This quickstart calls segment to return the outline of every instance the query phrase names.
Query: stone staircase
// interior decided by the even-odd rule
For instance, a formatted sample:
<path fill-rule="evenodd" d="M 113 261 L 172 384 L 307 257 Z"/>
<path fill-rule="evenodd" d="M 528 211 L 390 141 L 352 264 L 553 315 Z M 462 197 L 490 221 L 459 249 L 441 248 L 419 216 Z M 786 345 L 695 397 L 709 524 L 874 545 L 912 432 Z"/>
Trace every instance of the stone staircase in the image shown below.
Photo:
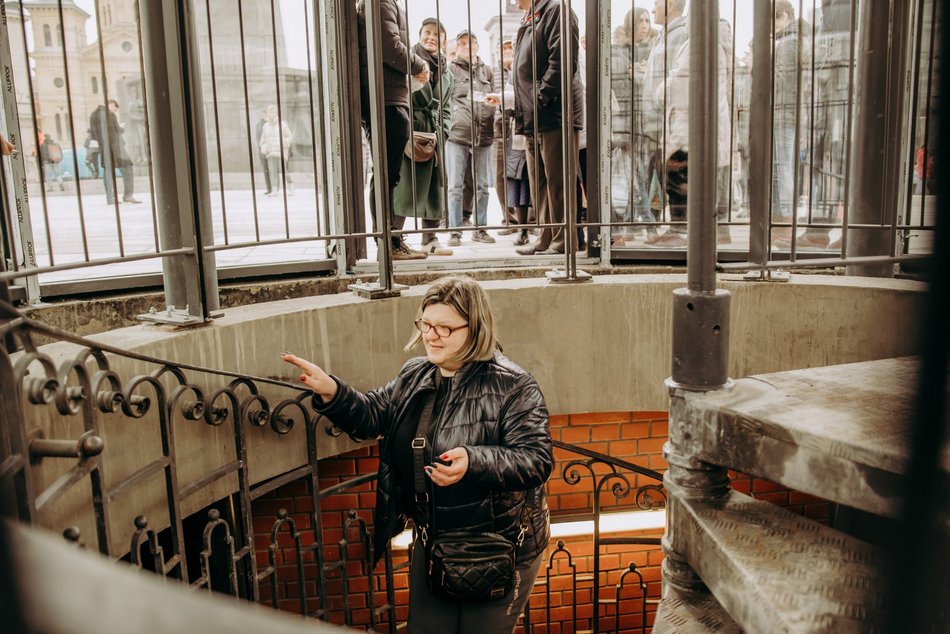
<path fill-rule="evenodd" d="M 703 393 L 671 388 L 671 442 L 668 447 L 671 470 L 665 483 L 671 494 L 665 547 L 664 597 L 658 608 L 653 632 L 883 632 L 886 614 L 900 607 L 888 605 L 884 550 L 851 535 L 730 489 L 720 466 L 733 469 L 870 514 L 866 517 L 896 518 L 900 511 L 902 478 L 910 461 L 906 446 L 917 379 L 917 359 L 899 358 L 756 376 L 736 381 L 724 389 Z M 944 474 L 950 474 L 950 447 L 943 452 Z M 950 596 L 945 588 L 933 588 L 935 601 Z M 934 624 L 934 631 L 950 631 L 950 620 Z"/>

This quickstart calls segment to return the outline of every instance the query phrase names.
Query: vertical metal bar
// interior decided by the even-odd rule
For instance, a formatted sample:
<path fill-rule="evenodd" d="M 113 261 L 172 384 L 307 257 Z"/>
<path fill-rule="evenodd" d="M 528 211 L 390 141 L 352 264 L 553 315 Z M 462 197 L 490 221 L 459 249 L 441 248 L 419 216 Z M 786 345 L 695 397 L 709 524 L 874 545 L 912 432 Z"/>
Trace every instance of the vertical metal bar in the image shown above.
<path fill-rule="evenodd" d="M 801 139 L 800 128 L 802 107 L 801 103 L 802 91 L 802 44 L 803 32 L 801 28 L 796 28 L 795 81 L 795 125 L 793 147 L 791 218 L 792 226 L 790 249 L 790 261 L 797 261 L 797 243 L 796 238 L 798 226 L 798 193 L 801 182 L 798 166 L 800 161 L 799 150 Z M 799 0 L 797 19 L 801 18 L 802 2 Z M 812 221 L 809 215 L 806 225 Z"/>
<path fill-rule="evenodd" d="M 847 256 L 892 255 L 894 217 L 896 200 L 893 195 L 898 174 L 895 148 L 899 147 L 900 113 L 899 100 L 903 98 L 903 91 L 894 89 L 899 85 L 901 68 L 904 64 L 904 53 L 906 33 L 906 0 L 893 0 L 887 3 L 866 2 L 859 5 L 860 15 L 858 46 L 861 52 L 856 63 L 858 80 L 854 93 L 854 152 L 851 158 L 853 178 L 850 184 L 851 207 L 848 212 L 850 222 L 863 225 L 880 225 L 874 228 L 866 227 L 850 229 Z M 850 265 L 847 269 L 848 274 L 887 277 L 893 276 L 893 264 L 878 265 Z"/>
<path fill-rule="evenodd" d="M 718 1 L 692 5 L 689 17 L 689 53 L 690 57 L 689 100 L 689 144 L 688 247 L 688 288 L 693 291 L 714 291 L 716 286 L 715 256 L 716 248 L 716 192 L 718 125 Z"/>
<path fill-rule="evenodd" d="M 930 123 L 933 112 L 933 89 L 935 82 L 935 58 L 934 54 L 936 39 L 938 15 L 937 11 L 939 3 L 933 0 L 930 21 L 930 39 L 928 51 L 930 58 L 928 62 L 928 74 L 926 104 L 926 112 L 924 122 L 924 131 L 923 140 L 924 156 L 923 167 L 921 176 L 922 188 L 920 207 L 920 226 L 925 226 L 925 205 L 926 195 L 924 191 L 930 171 L 927 158 L 931 155 L 931 147 L 929 142 L 930 132 Z"/>
<path fill-rule="evenodd" d="M 100 0 L 95 0 L 95 18 L 100 71 L 100 86 L 102 90 L 104 112 L 100 112 L 100 155 L 104 171 L 104 177 L 112 182 L 113 204 L 115 214 L 119 253 L 120 257 L 125 255 L 124 243 L 119 205 L 118 180 L 115 175 L 116 166 L 113 150 L 114 146 L 118 155 L 118 139 L 113 139 L 109 122 L 110 115 L 108 82 L 106 74 L 104 46 L 103 42 Z"/>
<path fill-rule="evenodd" d="M 48 208 L 46 197 L 45 170 L 42 162 L 39 135 L 40 129 L 36 110 L 34 85 L 31 72 L 29 68 L 25 74 L 27 81 L 27 88 L 30 95 L 32 124 L 34 131 L 33 138 L 35 145 L 35 156 L 37 163 L 43 214 L 50 267 L 55 265 Z M 25 11 L 22 1 L 19 6 L 23 41 L 23 57 L 28 65 L 30 57 L 27 36 Z M 21 148 L 21 155 L 25 157 L 25 148 Z"/>
<path fill-rule="evenodd" d="M 812 222 L 815 201 L 813 196 L 815 176 L 815 132 L 816 110 L 816 77 L 817 73 L 816 62 L 816 54 L 817 20 L 812 19 L 812 25 L 810 67 L 810 80 L 809 127 L 808 192 L 808 214 L 809 222 Z M 812 0 L 812 15 L 817 16 L 817 0 Z"/>
<path fill-rule="evenodd" d="M 277 130 L 279 143 L 281 172 L 279 177 L 281 182 L 284 219 L 285 238 L 290 239 L 289 220 L 289 212 L 287 188 L 288 177 L 287 173 L 288 163 L 285 156 L 289 155 L 289 148 L 284 148 L 283 128 L 285 124 L 281 100 L 280 71 L 278 53 L 275 0 L 269 0 L 270 9 L 271 34 L 274 69 L 276 105 L 278 111 Z M 272 185 L 274 176 L 272 174 Z"/>
<path fill-rule="evenodd" d="M 576 250 L 577 177 L 577 162 L 578 152 L 573 123 L 574 108 L 573 99 L 573 83 L 575 79 L 573 52 L 573 42 L 574 34 L 572 20 L 571 0 L 560 0 L 560 15 L 561 81 L 562 127 L 561 132 L 562 136 L 563 160 L 562 171 L 564 198 L 564 238 L 567 279 L 576 279 Z"/>
<path fill-rule="evenodd" d="M 588 257 L 601 258 L 601 248 L 609 250 L 611 229 L 609 223 L 613 220 L 611 214 L 611 159 L 609 130 L 610 114 L 610 82 L 588 80 L 586 103 L 587 148 L 588 164 L 587 175 L 588 193 Z M 597 78 L 610 77 L 611 71 L 611 9 L 609 4 L 593 0 L 587 0 L 585 8 L 587 18 L 586 25 L 586 34 L 588 46 L 587 67 L 587 76 Z M 630 151 L 633 152 L 633 126 L 631 125 Z M 605 234 L 602 223 L 606 220 L 608 224 Z M 593 239 L 592 236 L 600 236 L 600 240 Z"/>
<path fill-rule="evenodd" d="M 3 78 L 3 90 L 0 99 L 7 124 L 9 140 L 18 150 L 17 155 L 10 159 L 10 198 L 4 197 L 4 203 L 12 199 L 9 227 L 14 230 L 13 213 L 15 212 L 16 226 L 24 269 L 37 268 L 32 222 L 29 206 L 28 189 L 25 166 L 25 149 L 19 123 L 19 118 L 16 102 L 15 70 L 12 61 L 6 11 L 0 13 L 0 26 L 5 36 L 0 39 L 0 68 Z M 30 303 L 38 303 L 40 299 L 40 290 L 37 276 L 33 275 L 25 277 L 27 298 Z M 10 254 L 14 270 L 20 269 L 15 246 L 14 236 L 10 234 Z M 7 174 L 7 166 L 2 164 L 4 179 Z"/>
<path fill-rule="evenodd" d="M 356 234 L 365 230 L 365 200 L 359 78 L 352 70 L 359 67 L 358 47 L 352 45 L 358 38 L 356 5 L 348 0 L 322 0 L 324 9 L 313 12 L 324 37 L 326 54 L 319 59 L 326 81 L 326 90 L 320 97 L 327 105 L 325 112 L 327 136 L 324 145 L 324 158 L 327 169 L 327 186 L 332 213 L 333 225 L 327 225 Z M 358 258 L 366 256 L 366 239 L 360 238 L 335 242 L 338 267 L 341 271 L 350 270 Z"/>
<path fill-rule="evenodd" d="M 146 79 L 154 89 L 148 93 L 148 108 L 154 115 L 154 131 L 157 138 L 168 139 L 167 147 L 187 148 L 181 153 L 159 151 L 154 145 L 151 149 L 154 168 L 156 204 L 159 210 L 163 248 L 177 248 L 191 242 L 196 248 L 195 257 L 163 258 L 166 303 L 171 306 L 188 306 L 191 314 L 205 321 L 218 306 L 217 283 L 213 252 L 203 252 L 203 245 L 211 243 L 210 194 L 204 141 L 201 90 L 196 64 L 197 38 L 184 0 L 166 4 L 159 0 L 141 0 L 141 16 Z"/>
<path fill-rule="evenodd" d="M 854 116 L 856 95 L 855 90 L 855 60 L 857 13 L 856 3 L 849 1 L 849 29 L 848 52 L 848 95 L 853 96 L 846 107 L 845 143 L 844 182 L 843 188 L 844 192 L 841 243 L 841 250 L 842 256 L 848 252 L 849 236 L 849 225 L 851 213 L 851 183 L 853 179 L 852 160 L 853 152 Z"/>
<path fill-rule="evenodd" d="M 228 226 L 225 193 L 225 186 L 221 147 L 220 116 L 219 117 L 215 61 L 211 11 L 210 0 L 205 0 L 205 8 L 207 16 L 207 33 L 209 52 L 209 66 L 212 94 L 212 105 L 214 116 L 216 155 L 218 170 L 222 222 L 225 244 L 228 240 Z"/>
<path fill-rule="evenodd" d="M 63 4 L 63 0 L 58 0 L 57 5 L 59 19 L 62 32 L 61 46 L 67 108 L 67 115 L 69 119 L 68 129 L 73 150 L 71 153 L 74 170 L 77 204 L 80 226 L 80 235 L 83 247 L 84 259 L 89 262 L 89 252 L 85 221 L 78 162 L 76 136 L 75 131 L 69 66 L 66 51 L 66 42 L 67 34 L 64 27 L 65 23 Z"/>
<path fill-rule="evenodd" d="M 753 60 L 749 121 L 749 173 L 748 177 L 750 234 L 749 257 L 751 262 L 763 264 L 769 260 L 770 247 L 772 159 L 772 83 L 771 79 L 772 61 L 771 31 L 772 27 L 772 9 L 770 0 L 755 0 L 753 12 Z"/>
<path fill-rule="evenodd" d="M 905 120 L 906 132 L 902 135 L 901 156 L 908 162 L 902 173 L 903 181 L 901 187 L 898 209 L 903 219 L 902 223 L 905 227 L 911 224 L 913 201 L 913 181 L 915 173 L 917 126 L 917 115 L 920 99 L 920 84 L 923 26 L 921 22 L 923 15 L 924 0 L 916 0 L 911 18 L 910 30 L 911 36 L 908 40 L 909 67 L 904 85 L 909 92 L 909 98 L 905 103 Z M 903 244 L 899 253 L 908 253 L 909 241 L 906 228 L 903 232 Z"/>
<path fill-rule="evenodd" d="M 237 0 L 239 30 L 241 54 L 242 82 L 245 110 L 245 124 L 247 129 L 248 147 L 248 162 L 251 175 L 250 181 L 251 187 L 253 216 L 255 235 L 255 241 L 261 241 L 259 215 L 256 197 L 256 185 L 254 161 L 254 155 L 255 149 L 260 155 L 259 144 L 260 139 L 253 139 L 253 135 L 250 116 L 250 105 L 248 88 L 246 43 L 244 29 L 243 0 Z M 225 223 L 224 232 L 224 243 L 229 245 L 227 225 Z M 266 170 L 266 165 L 262 167 Z"/>
<path fill-rule="evenodd" d="M 410 196 L 412 206 L 413 222 L 413 229 L 419 230 L 419 219 L 417 213 L 418 206 L 417 195 L 417 166 L 415 160 L 409 162 L 410 172 L 411 189 Z M 409 142 L 411 148 L 414 144 L 415 134 L 414 114 L 414 99 L 410 81 L 410 89 L 408 98 L 409 114 Z M 407 76 L 411 74 L 411 57 L 412 53 L 410 44 L 407 41 L 407 54 L 405 59 Z M 404 8 L 407 26 L 410 19 L 408 0 L 404 0 Z M 441 47 L 441 32 L 439 32 L 439 43 Z"/>
<path fill-rule="evenodd" d="M 394 284 L 393 275 L 391 222 L 390 211 L 392 204 L 386 155 L 386 129 L 384 99 L 381 83 L 374 79 L 383 77 L 381 53 L 381 27 L 378 3 L 368 0 L 365 4 L 365 11 L 368 71 L 370 79 L 369 84 L 370 116 L 372 131 L 371 145 L 373 154 L 377 227 L 382 234 L 378 240 L 378 266 L 379 276 L 378 285 L 386 291 L 392 291 Z"/>
<path fill-rule="evenodd" d="M 311 142 L 313 167 L 315 213 L 315 233 L 320 236 L 321 232 L 320 211 L 322 206 L 324 215 L 328 213 L 328 209 L 325 172 L 326 166 L 322 159 L 322 154 L 317 153 L 317 142 L 318 136 L 322 142 L 325 138 L 323 123 L 324 119 L 314 99 L 314 81 L 318 83 L 317 94 L 323 94 L 322 79 L 322 73 L 314 74 L 311 61 L 311 42 L 310 31 L 313 27 L 314 51 L 322 51 L 320 32 L 316 24 L 311 24 L 310 9 L 311 3 L 307 0 L 303 0 L 307 62 L 307 84 L 310 109 L 311 133 Z M 326 218 L 323 224 L 324 228 L 330 226 Z M 316 134 L 318 125 L 320 129 L 320 135 Z M 324 202 L 321 206 L 321 190 Z"/>
<path fill-rule="evenodd" d="M 144 59 L 142 51 L 141 10 L 140 4 L 142 0 L 134 0 L 135 5 L 136 27 L 138 46 L 138 53 L 141 93 L 140 97 L 143 107 L 145 134 L 144 138 L 146 143 L 145 154 L 147 158 L 151 156 L 151 141 L 149 111 L 145 105 L 148 100 L 148 90 L 145 79 Z M 153 194 L 150 202 L 152 217 L 153 240 L 156 253 L 160 250 L 159 223 L 156 202 Z M 154 177 L 152 169 L 152 164 L 150 157 L 147 161 L 148 180 L 150 191 L 154 191 Z"/>

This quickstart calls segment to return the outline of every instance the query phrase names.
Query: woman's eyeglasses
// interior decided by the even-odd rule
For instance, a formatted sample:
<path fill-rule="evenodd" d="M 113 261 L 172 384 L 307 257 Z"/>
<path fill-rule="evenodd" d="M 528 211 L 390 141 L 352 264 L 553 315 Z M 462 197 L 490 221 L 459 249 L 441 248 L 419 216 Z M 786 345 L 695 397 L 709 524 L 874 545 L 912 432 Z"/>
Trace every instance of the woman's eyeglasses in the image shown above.
<path fill-rule="evenodd" d="M 442 325 L 434 325 L 422 319 L 418 319 L 414 321 L 415 327 L 423 334 L 428 334 L 430 330 L 434 330 L 437 336 L 443 339 L 449 337 L 454 331 L 469 327 L 467 323 L 459 326 L 453 327 Z"/>

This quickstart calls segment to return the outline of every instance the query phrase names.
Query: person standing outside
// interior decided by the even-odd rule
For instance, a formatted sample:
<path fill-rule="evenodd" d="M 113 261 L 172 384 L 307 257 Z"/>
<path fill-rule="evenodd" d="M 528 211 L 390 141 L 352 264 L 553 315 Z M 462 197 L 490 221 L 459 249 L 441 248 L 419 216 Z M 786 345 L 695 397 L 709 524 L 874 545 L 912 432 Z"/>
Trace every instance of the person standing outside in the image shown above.
<path fill-rule="evenodd" d="M 445 157 L 448 180 L 448 202 L 449 228 L 462 227 L 462 199 L 466 166 L 471 156 L 471 164 L 474 168 L 473 181 L 475 192 L 475 204 L 476 224 L 480 227 L 487 224 L 491 150 L 494 133 L 495 108 L 485 102 L 485 97 L 492 93 L 494 75 L 492 69 L 478 57 L 478 39 L 470 32 L 464 29 L 456 38 L 456 58 L 449 67 L 455 81 L 451 104 L 452 119 L 449 139 L 446 145 Z M 472 235 L 473 242 L 494 243 L 495 239 L 482 229 L 477 229 Z M 457 233 L 452 236 L 450 247 L 460 243 L 460 237 Z"/>
<path fill-rule="evenodd" d="M 427 135 L 435 135 L 434 153 L 426 160 L 421 160 L 417 157 L 403 156 L 399 181 L 394 191 L 394 207 L 396 215 L 419 218 L 424 229 L 435 229 L 446 216 L 444 184 L 445 176 L 438 154 L 449 136 L 450 102 L 453 86 L 453 76 L 448 70 L 448 63 L 441 51 L 440 42 L 445 39 L 445 29 L 437 19 L 429 17 L 423 20 L 419 35 L 420 40 L 411 51 L 425 60 L 430 70 L 430 80 L 411 95 L 413 134 L 411 142 L 422 139 Z M 428 255 L 452 256 L 453 251 L 442 246 L 435 232 L 429 231 L 422 234 L 422 249 Z"/>
<path fill-rule="evenodd" d="M 64 191 L 65 187 L 60 164 L 63 157 L 62 148 L 50 135 L 46 135 L 40 149 L 40 156 L 42 161 L 47 191 L 51 191 L 53 186 L 54 181 L 57 183 L 60 191 Z"/>
<path fill-rule="evenodd" d="M 787 225 L 774 228 L 772 234 L 774 248 L 790 248 L 792 218 L 795 211 L 795 173 L 798 155 L 796 143 L 796 113 L 800 90 L 800 60 L 810 59 L 810 51 L 807 42 L 799 36 L 799 26 L 792 3 L 788 0 L 777 0 L 774 5 L 774 72 L 773 139 L 772 222 Z M 801 108 L 801 112 L 804 116 L 808 108 Z"/>
<path fill-rule="evenodd" d="M 108 99 L 108 109 L 102 105 L 98 106 L 90 117 L 91 137 L 98 143 L 100 163 L 104 169 L 103 180 L 108 205 L 116 203 L 115 183 L 115 168 L 119 169 L 123 183 L 123 202 L 137 204 L 141 202 L 134 197 L 134 172 L 133 165 L 125 146 L 124 135 L 124 126 L 118 121 L 119 103 L 114 99 Z"/>
<path fill-rule="evenodd" d="M 293 183 L 291 175 L 286 171 L 287 161 L 294 136 L 288 124 L 279 118 L 279 111 L 277 105 L 269 105 L 265 111 L 266 119 L 261 128 L 261 133 L 259 144 L 261 154 L 266 161 L 267 171 L 270 175 L 271 186 L 266 196 L 276 196 L 281 188 L 282 179 L 286 179 L 287 193 L 292 196 L 293 190 Z"/>
<path fill-rule="evenodd" d="M 579 33 L 576 13 L 570 12 L 571 66 L 564 69 L 561 54 L 561 8 L 558 0 L 518 0 L 518 6 L 526 12 L 516 37 L 513 66 L 514 112 L 517 133 L 526 136 L 528 171 L 535 211 L 542 224 L 563 224 L 567 196 L 575 195 L 575 183 L 564 183 L 562 168 L 565 160 L 577 161 L 577 155 L 566 155 L 562 133 L 562 112 L 561 73 L 567 72 L 576 86 Z M 537 241 L 515 250 L 521 255 L 546 254 L 563 254 L 565 250 L 564 226 L 544 227 Z M 572 125 L 574 137 L 573 147 L 577 148 L 577 131 L 583 127 L 583 111 L 575 109 Z"/>
<path fill-rule="evenodd" d="M 510 147 L 510 139 L 513 134 L 510 118 L 503 112 L 502 108 L 498 108 L 495 117 L 494 142 L 493 147 L 495 174 L 495 189 L 501 207 L 505 212 L 504 221 L 506 225 L 518 224 L 518 217 L 515 208 L 511 206 L 507 196 L 506 175 L 506 144 Z M 495 70 L 493 92 L 499 94 L 503 92 L 510 82 L 510 73 L 514 59 L 513 46 L 513 40 L 507 36 L 503 39 L 499 52 L 498 66 Z M 512 228 L 506 228 L 497 233 L 502 236 L 514 234 L 519 230 Z M 512 104 L 505 104 L 506 108 L 510 110 Z"/>
<path fill-rule="evenodd" d="M 673 55 L 664 81 L 655 83 L 651 88 L 655 107 L 664 112 L 665 132 L 662 145 L 666 174 L 666 193 L 670 208 L 670 219 L 681 224 L 672 225 L 667 232 L 645 240 L 648 245 L 668 247 L 685 247 L 687 243 L 688 167 L 689 141 L 689 65 L 690 57 L 688 31 L 684 31 L 685 36 L 678 50 L 672 51 Z M 719 83 L 717 110 L 717 153 L 718 183 L 722 183 L 730 162 L 730 124 L 731 114 L 727 97 L 729 64 L 724 42 L 731 39 L 720 22 L 719 39 L 717 43 Z M 728 225 L 719 224 L 717 242 L 724 245 L 730 241 Z M 672 5 L 680 6 L 680 0 L 657 0 L 656 8 L 670 9 Z M 726 210 L 721 197 L 717 195 L 717 214 L 720 219 L 724 219 Z M 664 53 L 658 46 L 651 55 Z M 656 15 L 668 16 L 662 12 Z"/>
<path fill-rule="evenodd" d="M 378 15 L 380 19 L 381 37 L 382 78 L 372 77 L 373 82 L 382 81 L 385 126 L 384 157 L 387 168 L 390 208 L 385 213 L 393 229 L 400 230 L 404 225 L 406 217 L 395 214 L 393 206 L 393 191 L 399 182 L 403 154 L 412 134 L 409 107 L 410 85 L 409 78 L 414 77 L 419 84 L 426 84 L 430 78 L 429 67 L 423 59 L 410 50 L 407 22 L 400 3 L 396 0 L 378 0 Z M 363 125 L 368 137 L 372 138 L 369 91 L 370 73 L 368 61 L 365 0 L 360 0 L 357 4 L 359 58 L 360 64 L 361 114 Z M 394 260 L 425 259 L 426 253 L 411 249 L 400 234 L 391 238 Z M 375 196 L 376 175 L 370 181 L 369 201 L 374 232 L 378 232 Z"/>

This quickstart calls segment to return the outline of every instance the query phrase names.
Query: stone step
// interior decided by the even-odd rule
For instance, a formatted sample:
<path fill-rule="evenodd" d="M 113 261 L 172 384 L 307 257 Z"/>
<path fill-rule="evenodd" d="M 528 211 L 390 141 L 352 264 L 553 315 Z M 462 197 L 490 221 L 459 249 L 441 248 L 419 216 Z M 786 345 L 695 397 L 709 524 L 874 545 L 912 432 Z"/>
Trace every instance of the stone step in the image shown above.
<path fill-rule="evenodd" d="M 886 579 L 883 572 L 884 554 L 878 549 L 835 530 L 764 501 L 759 501 L 731 490 L 724 499 L 713 502 L 674 499 L 669 513 L 670 533 L 680 535 L 678 542 L 686 549 L 685 556 L 704 583 L 743 630 L 753 632 L 858 632 L 881 631 L 887 611 Z"/>
<path fill-rule="evenodd" d="M 686 395 L 688 418 L 680 423 L 689 443 L 697 448 L 698 459 L 782 484 L 793 489 L 868 512 L 892 518 L 899 515 L 902 481 L 909 459 L 907 444 L 917 383 L 918 359 L 907 357 L 753 376 L 736 381 L 730 388 L 705 394 Z M 950 481 L 950 446 L 943 454 L 945 480 L 940 485 L 946 487 Z"/>
<path fill-rule="evenodd" d="M 713 595 L 707 592 L 682 592 L 672 589 L 659 603 L 652 630 L 652 634 L 703 634 L 711 632 L 722 634 L 740 634 L 742 630 Z"/>

